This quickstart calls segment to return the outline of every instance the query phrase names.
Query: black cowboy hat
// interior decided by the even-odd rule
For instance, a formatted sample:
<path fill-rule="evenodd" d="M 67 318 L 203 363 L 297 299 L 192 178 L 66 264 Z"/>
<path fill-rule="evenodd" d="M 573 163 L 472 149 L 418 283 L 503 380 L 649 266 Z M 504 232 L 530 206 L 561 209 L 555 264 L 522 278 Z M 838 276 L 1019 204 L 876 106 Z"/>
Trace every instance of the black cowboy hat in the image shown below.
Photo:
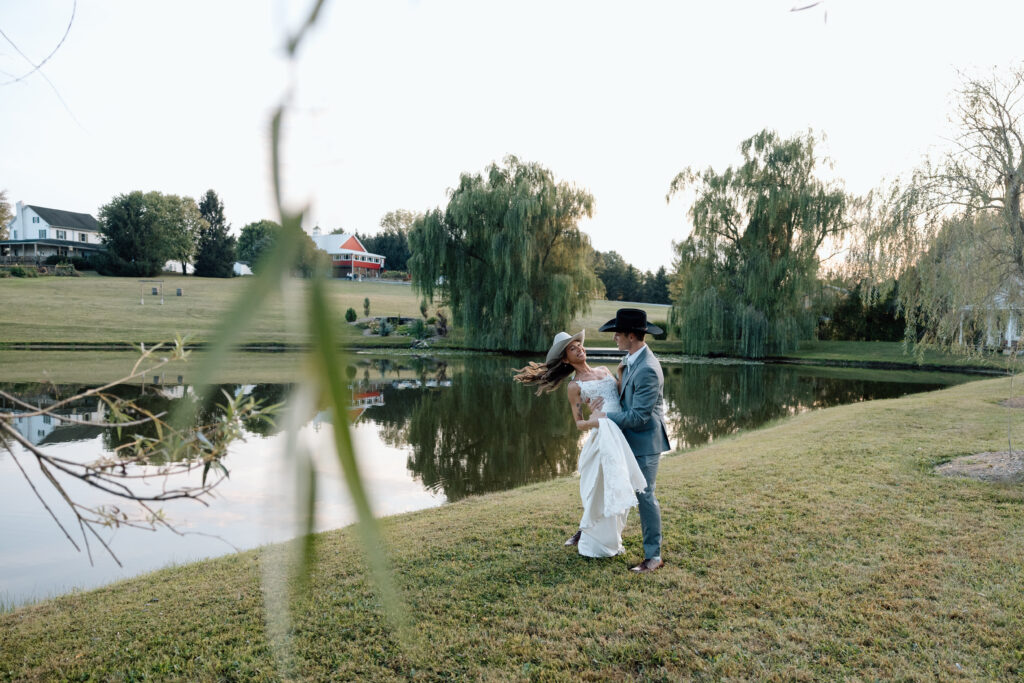
<path fill-rule="evenodd" d="M 615 318 L 602 325 L 599 329 L 600 333 L 609 331 L 618 332 L 632 332 L 637 333 L 642 332 L 656 335 L 664 332 L 660 327 L 647 322 L 647 315 L 645 311 L 640 309 L 627 308 L 617 309 Z"/>

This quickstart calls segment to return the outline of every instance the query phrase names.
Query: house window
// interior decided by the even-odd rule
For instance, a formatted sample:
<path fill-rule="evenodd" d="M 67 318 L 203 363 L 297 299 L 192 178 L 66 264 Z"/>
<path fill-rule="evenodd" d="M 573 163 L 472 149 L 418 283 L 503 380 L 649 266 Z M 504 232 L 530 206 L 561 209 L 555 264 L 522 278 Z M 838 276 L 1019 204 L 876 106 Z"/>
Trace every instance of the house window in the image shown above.
<path fill-rule="evenodd" d="M 79 236 L 79 241 L 82 242 L 87 242 L 87 234 L 85 233 L 80 233 Z"/>
<path fill-rule="evenodd" d="M 39 219 L 40 220 L 38 216 L 34 216 L 33 218 L 32 216 L 32 223 L 39 223 Z"/>
<path fill-rule="evenodd" d="M 44 228 L 39 230 L 39 238 L 46 238 L 47 236 L 47 230 Z"/>
<path fill-rule="evenodd" d="M 67 232 L 64 230 L 57 230 L 55 231 L 56 237 L 56 239 L 62 240 L 66 240 L 67 238 Z"/>
<path fill-rule="evenodd" d="M 51 416 L 49 415 L 43 415 L 43 423 L 46 424 L 51 424 Z"/>

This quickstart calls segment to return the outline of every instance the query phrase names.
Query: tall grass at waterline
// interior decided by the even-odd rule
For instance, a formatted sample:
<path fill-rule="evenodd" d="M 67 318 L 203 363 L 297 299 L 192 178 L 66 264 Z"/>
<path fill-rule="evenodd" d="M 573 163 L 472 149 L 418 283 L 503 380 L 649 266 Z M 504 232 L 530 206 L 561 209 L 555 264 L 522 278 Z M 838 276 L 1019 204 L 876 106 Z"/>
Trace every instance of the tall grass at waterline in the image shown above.
<path fill-rule="evenodd" d="M 388 553 L 415 628 L 431 649 L 408 649 L 394 639 L 366 575 L 353 529 L 318 535 L 309 597 L 295 600 L 292 659 L 277 670 L 265 633 L 259 569 L 269 548 L 167 570 L 92 591 L 33 605 L 0 617 L 0 676 L 8 680 L 166 678 L 176 679 L 439 680 L 631 680 L 728 679 L 789 680 L 884 679 L 1018 680 L 1024 673 L 1024 489 L 935 476 L 933 466 L 961 454 L 1004 449 L 1008 422 L 1016 440 L 1024 439 L 1024 413 L 999 406 L 1010 380 L 997 378 L 898 399 L 860 403 L 808 413 L 663 461 L 657 485 L 664 512 L 666 568 L 650 576 L 633 576 L 626 568 L 641 555 L 637 518 L 633 514 L 625 535 L 626 555 L 608 560 L 583 559 L 560 544 L 579 520 L 578 481 L 553 481 L 383 520 Z"/>

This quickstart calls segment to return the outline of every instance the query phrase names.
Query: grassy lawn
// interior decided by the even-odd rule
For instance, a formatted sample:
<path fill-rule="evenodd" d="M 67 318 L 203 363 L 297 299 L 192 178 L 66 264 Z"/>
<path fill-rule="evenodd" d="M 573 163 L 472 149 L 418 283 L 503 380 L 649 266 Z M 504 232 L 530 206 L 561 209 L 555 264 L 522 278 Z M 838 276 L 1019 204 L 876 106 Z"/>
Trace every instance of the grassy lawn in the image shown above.
<path fill-rule="evenodd" d="M 0 346 L 34 343 L 88 344 L 118 344 L 169 341 L 177 334 L 192 334 L 195 341 L 208 341 L 231 302 L 246 284 L 247 278 L 221 279 L 174 275 L 163 275 L 164 304 L 149 293 L 153 285 L 134 278 L 110 278 L 88 273 L 78 278 L 8 278 L 0 280 Z M 337 336 L 352 347 L 407 349 L 411 340 L 405 336 L 363 336 L 361 329 L 343 322 L 344 311 L 351 307 L 363 318 L 363 300 L 370 298 L 370 314 L 420 318 L 419 300 L 409 285 L 332 280 L 329 285 L 330 300 L 338 319 Z M 300 312 L 305 281 L 293 280 L 291 293 L 267 300 L 242 337 L 246 344 L 303 344 L 306 338 Z M 787 359 L 810 362 L 869 363 L 913 366 L 919 362 L 913 354 L 906 354 L 899 342 L 807 342 Z M 586 329 L 588 346 L 613 347 L 612 335 L 597 330 L 623 306 L 644 308 L 652 322 L 664 325 L 668 315 L 668 305 L 593 300 L 590 311 L 569 325 L 570 331 Z M 922 366 L 1006 368 L 1006 358 L 999 356 L 989 359 L 969 358 L 932 351 L 924 355 Z M 679 354 L 679 341 L 671 339 L 663 341 L 647 339 L 654 352 L 665 354 Z M 444 347 L 460 347 L 462 335 L 456 326 L 450 338 L 437 345 Z M 430 305 L 427 315 L 434 316 L 438 306 Z M 174 295 L 179 287 L 183 290 L 183 297 Z"/>
<path fill-rule="evenodd" d="M 163 274 L 164 305 L 150 293 L 154 283 L 141 283 L 135 278 L 113 278 L 87 273 L 78 278 L 8 278 L 0 280 L 0 343 L 79 343 L 86 344 L 155 342 L 173 339 L 175 334 L 192 334 L 197 342 L 208 340 L 227 309 L 247 284 L 247 278 L 219 279 Z M 409 285 L 330 280 L 329 299 L 339 320 L 338 331 L 342 339 L 352 345 L 378 347 L 409 347 L 408 337 L 364 337 L 361 330 L 343 322 L 344 311 L 351 306 L 360 318 L 364 316 L 363 299 L 370 298 L 370 315 L 420 317 L 420 302 Z M 297 309 L 301 304 L 305 281 L 293 280 L 294 292 L 267 301 L 243 336 L 246 343 L 302 344 L 306 338 Z M 596 332 L 600 325 L 614 317 L 616 309 L 628 303 L 595 301 L 589 314 L 572 324 L 572 329 L 587 328 L 588 338 L 612 347 L 611 334 Z M 648 310 L 651 320 L 665 321 L 668 306 L 636 304 Z M 434 316 L 438 306 L 429 305 L 428 316 Z M 456 345 L 460 342 L 457 328 L 451 342 Z M 183 289 L 183 297 L 175 296 L 178 288 Z"/>
<path fill-rule="evenodd" d="M 851 362 L 870 363 L 884 365 L 918 365 L 926 369 L 932 367 L 961 368 L 985 368 L 1005 372 L 1011 369 L 1019 370 L 1022 363 L 1018 360 L 1009 363 L 1009 357 L 998 354 L 982 357 L 952 354 L 936 350 L 927 350 L 919 360 L 913 349 L 909 349 L 901 342 L 812 341 L 801 343 L 798 351 L 788 354 L 788 358 L 802 361 Z"/>
<path fill-rule="evenodd" d="M 78 278 L 8 278 L 0 281 L 0 342 L 131 343 L 170 340 L 176 334 L 193 334 L 196 341 L 207 340 L 229 307 L 248 282 L 247 278 L 221 279 L 174 275 L 163 275 L 164 305 L 159 305 L 160 297 L 151 295 L 152 283 L 140 283 L 138 279 L 103 277 L 90 273 Z M 399 284 L 355 283 L 337 280 L 330 283 L 330 298 L 339 319 L 338 331 L 348 340 L 359 338 L 362 331 L 344 322 L 343 311 L 352 306 L 362 318 L 364 297 L 371 300 L 370 315 L 397 315 L 419 317 L 419 304 L 408 286 Z M 294 280 L 295 292 L 267 300 L 243 336 L 248 343 L 302 343 L 305 338 L 301 315 L 295 310 L 301 305 L 303 280 Z M 178 288 L 183 289 L 183 297 L 175 296 Z M 402 345 L 408 346 L 408 339 L 402 339 Z"/>
<path fill-rule="evenodd" d="M 641 578 L 625 570 L 640 554 L 637 517 L 627 526 L 625 557 L 587 561 L 560 545 L 579 519 L 578 480 L 557 480 L 385 520 L 388 550 L 413 628 L 412 640 L 398 643 L 365 576 L 360 551 L 351 529 L 322 534 L 309 597 L 295 597 L 290 647 L 277 649 L 268 642 L 260 577 L 272 548 L 175 568 L 86 593 L 76 594 L 0 615 L 0 679 L 346 680 L 682 680 L 1020 680 L 1024 671 L 1024 488 L 937 477 L 931 467 L 960 454 L 1005 449 L 1008 421 L 1017 441 L 1024 440 L 1024 414 L 998 405 L 1010 382 L 1002 377 L 894 400 L 874 401 L 807 413 L 663 461 L 658 483 L 664 513 L 666 569 Z"/>

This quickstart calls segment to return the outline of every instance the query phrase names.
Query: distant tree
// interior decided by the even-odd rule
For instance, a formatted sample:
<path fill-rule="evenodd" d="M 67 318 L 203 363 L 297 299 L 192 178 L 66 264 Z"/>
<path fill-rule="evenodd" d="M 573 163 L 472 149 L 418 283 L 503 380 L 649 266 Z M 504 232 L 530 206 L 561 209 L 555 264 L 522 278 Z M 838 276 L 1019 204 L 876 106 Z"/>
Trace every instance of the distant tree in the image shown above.
<path fill-rule="evenodd" d="M 824 340 L 851 341 L 899 341 L 903 339 L 906 323 L 898 302 L 898 287 L 892 284 L 881 291 L 874 288 L 867 281 L 857 283 L 850 289 L 828 285 L 836 294 L 835 303 L 823 318 L 818 329 L 818 338 Z"/>
<path fill-rule="evenodd" d="M 400 209 L 386 213 L 380 220 L 379 225 L 384 231 L 408 233 L 417 220 L 422 217 L 422 213 L 417 213 L 403 209 Z"/>
<path fill-rule="evenodd" d="M 199 204 L 199 210 L 207 225 L 200 234 L 195 264 L 195 274 L 199 276 L 228 278 L 234 276 L 235 246 L 235 237 L 229 234 L 229 227 L 225 218 L 223 204 L 213 189 L 206 191 Z"/>
<path fill-rule="evenodd" d="M 590 258 L 593 270 L 603 285 L 603 292 L 599 291 L 595 294 L 612 301 L 627 301 L 670 304 L 669 293 L 670 278 L 663 266 L 656 273 L 642 272 L 627 262 L 615 251 L 603 252 L 591 251 Z"/>
<path fill-rule="evenodd" d="M 628 272 L 629 266 L 616 251 L 597 252 L 594 261 L 594 272 L 604 285 L 606 299 L 613 301 L 620 301 L 625 299 L 624 293 L 629 289 L 628 282 Z"/>
<path fill-rule="evenodd" d="M 408 234 L 415 221 L 423 215 L 400 209 L 386 213 L 380 222 L 381 231 L 374 235 L 362 235 L 357 233 L 358 239 L 369 252 L 385 256 L 385 269 L 404 271 L 408 269 L 407 262 L 411 254 L 409 245 Z"/>
<path fill-rule="evenodd" d="M 408 263 L 415 288 L 429 299 L 442 298 L 464 330 L 466 343 L 471 347 L 512 350 L 545 350 L 556 332 L 567 329 L 572 320 L 588 308 L 596 279 L 587 262 L 587 238 L 578 228 L 579 219 L 592 215 L 594 199 L 590 194 L 567 183 L 557 183 L 550 171 L 535 163 L 525 163 L 510 155 L 501 165 L 491 164 L 483 174 L 463 174 L 444 212 L 437 208 L 416 222 L 409 236 L 412 255 Z"/>
<path fill-rule="evenodd" d="M 721 172 L 684 170 L 672 181 L 667 198 L 689 187 L 696 189 L 696 199 L 689 212 L 694 227 L 690 236 L 678 246 L 677 275 L 679 282 L 672 320 L 682 339 L 684 353 L 705 353 L 716 349 L 750 358 L 792 350 L 800 340 L 813 338 L 817 316 L 807 305 L 807 297 L 815 290 L 819 263 L 818 250 L 826 239 L 839 237 L 846 228 L 846 195 L 841 189 L 816 177 L 815 138 L 810 134 L 784 139 L 767 129 L 741 143 L 742 165 Z"/>
<path fill-rule="evenodd" d="M 292 230 L 302 245 L 296 257 L 293 267 L 304 277 L 311 277 L 318 272 L 328 273 L 330 266 L 330 256 L 325 251 L 318 248 L 308 233 L 296 225 L 281 228 L 282 231 Z"/>
<path fill-rule="evenodd" d="M 8 199 L 8 190 L 0 190 L 0 240 L 8 240 L 8 223 L 15 218 Z"/>
<path fill-rule="evenodd" d="M 186 267 L 195 257 L 199 235 L 206 227 L 206 223 L 199 211 L 198 207 L 192 198 L 160 193 L 155 191 L 145 194 L 147 203 L 157 214 L 157 220 L 160 225 L 160 230 L 166 235 L 171 259 L 180 262 L 182 274 L 186 274 Z"/>
<path fill-rule="evenodd" d="M 662 266 L 653 274 L 645 273 L 645 292 L 644 301 L 648 303 L 665 304 L 671 304 L 669 289 L 670 279 L 664 266 Z"/>
<path fill-rule="evenodd" d="M 261 220 L 247 224 L 242 229 L 236 247 L 236 257 L 238 261 L 248 264 L 254 272 L 258 272 L 258 264 L 262 256 L 271 249 L 275 241 L 275 231 L 279 230 L 280 226 L 277 222 L 270 220 Z"/>
<path fill-rule="evenodd" d="M 627 264 L 623 279 L 621 292 L 622 300 L 632 302 L 644 302 L 643 277 L 639 270 L 630 264 Z"/>
<path fill-rule="evenodd" d="M 898 182 L 869 196 L 850 258 L 877 287 L 899 276 L 899 301 L 907 317 L 907 337 L 914 341 L 958 348 L 972 336 L 966 330 L 981 330 L 995 341 L 1017 323 L 1012 311 L 1024 308 L 1024 95 L 1024 64 L 979 77 L 963 76 L 950 122 L 958 129 L 942 157 L 927 160 L 902 187 Z"/>
<path fill-rule="evenodd" d="M 172 247 L 173 243 L 168 227 L 162 196 L 157 193 L 144 194 L 138 190 L 127 194 L 119 195 L 99 209 L 100 234 L 107 250 L 96 259 L 97 272 L 109 275 L 152 277 L 160 273 L 166 263 L 173 255 Z"/>
<path fill-rule="evenodd" d="M 308 277 L 319 270 L 326 271 L 329 264 L 329 257 L 327 253 L 317 248 L 311 237 L 304 231 L 296 227 L 286 228 L 271 220 L 261 220 L 247 225 L 242 229 L 236 248 L 236 259 L 246 263 L 258 274 L 262 269 L 262 258 L 271 252 L 279 240 L 283 230 L 292 229 L 302 245 L 296 255 L 296 259 L 292 266 L 301 276 Z"/>

